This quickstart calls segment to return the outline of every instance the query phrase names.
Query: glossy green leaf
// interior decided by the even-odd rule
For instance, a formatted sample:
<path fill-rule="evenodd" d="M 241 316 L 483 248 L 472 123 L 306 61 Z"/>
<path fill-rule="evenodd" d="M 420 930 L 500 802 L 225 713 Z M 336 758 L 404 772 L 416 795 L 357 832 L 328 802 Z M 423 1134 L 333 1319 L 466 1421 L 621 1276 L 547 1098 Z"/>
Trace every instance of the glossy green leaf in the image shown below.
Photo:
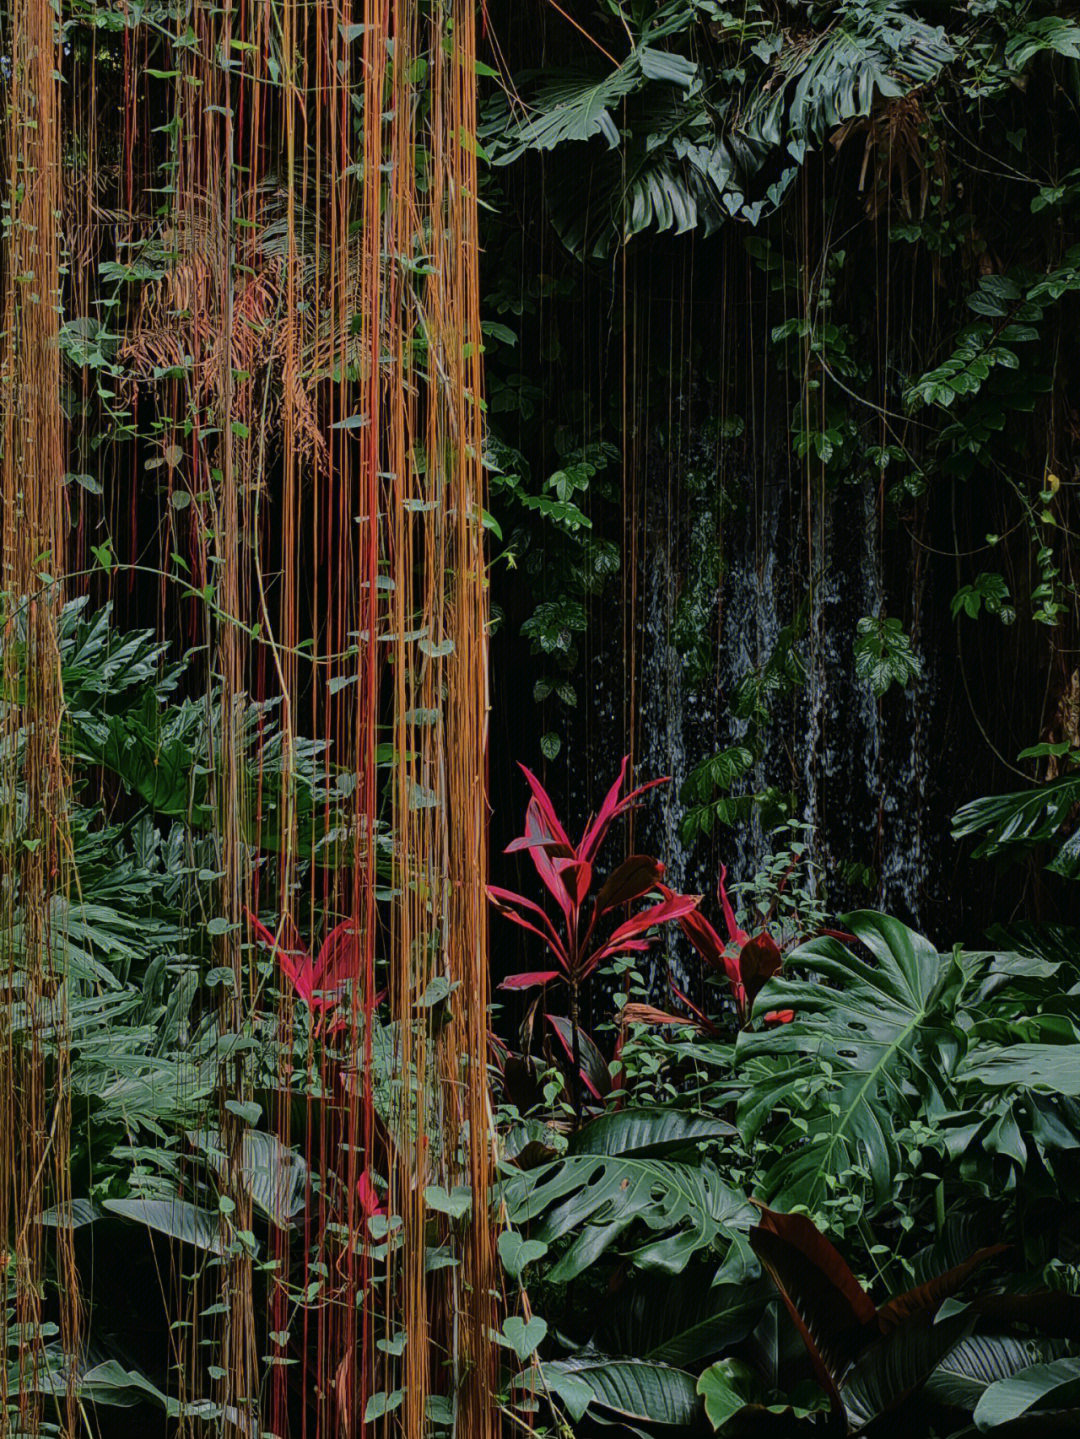
<path fill-rule="evenodd" d="M 1076 1423 L 1080 1426 L 1080 1357 L 1073 1356 L 1026 1368 L 997 1381 L 988 1387 L 979 1400 L 974 1412 L 975 1423 L 981 1431 L 990 1430 L 1039 1410 L 1076 1410 Z"/>
<path fill-rule="evenodd" d="M 706 1163 L 696 1165 L 620 1156 L 569 1155 L 556 1163 L 510 1178 L 503 1189 L 510 1222 L 516 1226 L 543 1220 L 531 1234 L 549 1244 L 565 1234 L 575 1233 L 572 1244 L 549 1273 L 551 1282 L 564 1282 L 581 1273 L 624 1237 L 633 1225 L 639 1225 L 659 1236 L 630 1251 L 634 1266 L 680 1273 L 692 1254 L 716 1242 L 726 1228 L 747 1230 L 757 1214 L 744 1198 L 724 1184 L 714 1166 Z"/>
<path fill-rule="evenodd" d="M 543 1373 L 550 1384 L 552 1375 L 569 1377 L 588 1387 L 594 1403 L 630 1422 L 647 1422 L 674 1428 L 690 1428 L 701 1411 L 694 1377 L 683 1370 L 642 1360 L 599 1357 L 545 1363 Z"/>
<path fill-rule="evenodd" d="M 747 1087 L 738 1109 L 738 1124 L 747 1144 L 780 1119 L 777 1141 L 783 1153 L 762 1180 L 763 1195 L 780 1209 L 816 1205 L 830 1192 L 829 1181 L 857 1164 L 868 1167 L 878 1204 L 890 1200 L 898 1161 L 895 1134 L 911 1109 L 912 1095 L 949 1057 L 949 1038 L 934 1032 L 934 1012 L 953 963 L 920 935 L 885 915 L 861 911 L 841 921 L 872 954 L 868 962 L 835 938 L 812 939 L 787 956 L 783 974 L 767 984 L 754 1002 L 754 1017 L 776 1010 L 794 1010 L 793 1022 L 741 1033 L 736 1048 L 738 1070 Z M 808 1128 L 783 1127 L 784 1116 L 797 1112 Z"/>

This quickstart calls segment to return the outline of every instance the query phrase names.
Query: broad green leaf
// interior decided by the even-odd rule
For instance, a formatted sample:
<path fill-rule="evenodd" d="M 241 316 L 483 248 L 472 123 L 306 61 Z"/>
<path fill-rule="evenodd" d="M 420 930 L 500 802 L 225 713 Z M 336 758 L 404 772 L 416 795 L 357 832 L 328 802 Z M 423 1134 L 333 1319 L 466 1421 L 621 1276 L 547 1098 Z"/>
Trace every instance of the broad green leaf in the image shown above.
<path fill-rule="evenodd" d="M 169 1237 L 220 1255 L 224 1253 L 218 1218 L 216 1214 L 179 1199 L 107 1199 L 101 1202 L 103 1208 L 120 1217 L 132 1220 Z"/>
<path fill-rule="evenodd" d="M 757 1214 L 744 1198 L 724 1184 L 715 1168 L 707 1163 L 695 1165 L 621 1156 L 569 1155 L 558 1162 L 509 1178 L 503 1189 L 510 1223 L 516 1226 L 545 1218 L 531 1235 L 548 1243 L 572 1231 L 577 1236 L 547 1277 L 554 1282 L 564 1282 L 579 1274 L 622 1238 L 635 1222 L 661 1236 L 631 1251 L 631 1262 L 637 1267 L 680 1273 L 693 1253 L 714 1243 L 727 1228 L 747 1230 Z"/>
<path fill-rule="evenodd" d="M 1077 1409 L 1076 1422 L 1080 1426 L 1080 1357 L 1073 1356 L 1021 1370 L 992 1384 L 985 1390 L 974 1411 L 975 1423 L 980 1430 L 986 1431 L 1018 1419 L 1031 1411 Z"/>
<path fill-rule="evenodd" d="M 972 1050 L 960 1067 L 958 1078 L 975 1081 L 990 1088 L 1014 1087 L 1080 1097 L 1080 1044 L 1046 1044 L 1030 1043 L 999 1047 L 980 1045 Z"/>
<path fill-rule="evenodd" d="M 797 1113 L 808 1129 L 781 1122 L 776 1140 L 784 1153 L 762 1178 L 763 1195 L 779 1209 L 815 1205 L 830 1193 L 829 1182 L 856 1164 L 868 1167 L 878 1204 L 890 1200 L 898 1161 L 895 1134 L 909 1111 L 914 1087 L 930 1083 L 950 1057 L 949 1041 L 933 1031 L 934 1010 L 953 963 L 924 938 L 892 918 L 862 911 L 841 921 L 872 954 L 869 963 L 834 938 L 814 938 L 787 957 L 782 975 L 768 982 L 754 1003 L 754 1017 L 783 1008 L 794 1010 L 793 1022 L 740 1034 L 735 1053 L 741 1078 L 748 1083 L 736 1116 L 745 1141 L 750 1144 L 769 1122 Z"/>
<path fill-rule="evenodd" d="M 908 1321 L 892 1332 L 875 1341 L 856 1361 L 841 1382 L 841 1397 L 852 1429 L 863 1426 L 896 1406 L 924 1384 L 941 1360 L 969 1330 L 973 1321 L 969 1316 L 961 1314 L 934 1323 L 922 1316 Z"/>
<path fill-rule="evenodd" d="M 690 1429 L 701 1411 L 694 1377 L 683 1370 L 641 1360 L 603 1357 L 546 1362 L 543 1366 L 544 1379 L 554 1388 L 553 1378 L 570 1378 L 586 1386 L 591 1393 L 594 1403 L 630 1422 L 649 1422 L 675 1428 Z"/>
<path fill-rule="evenodd" d="M 725 1138 L 737 1132 L 732 1125 L 714 1116 L 690 1113 L 672 1108 L 643 1106 L 605 1113 L 585 1124 L 571 1139 L 571 1150 L 574 1154 L 660 1156 L 697 1142 Z"/>
<path fill-rule="evenodd" d="M 927 1381 L 926 1392 L 934 1401 L 954 1407 L 974 1410 L 985 1390 L 996 1382 L 1037 1364 L 1044 1359 L 1045 1343 L 1006 1335 L 990 1335 L 974 1334 L 963 1339 L 942 1360 Z"/>
<path fill-rule="evenodd" d="M 548 1245 L 538 1240 L 524 1238 L 513 1230 L 504 1230 L 498 1237 L 497 1245 L 500 1258 L 508 1275 L 513 1278 L 518 1278 L 529 1264 L 543 1257 L 547 1252 Z"/>
<path fill-rule="evenodd" d="M 471 1190 L 468 1186 L 458 1185 L 449 1191 L 439 1186 L 428 1186 L 424 1191 L 425 1202 L 429 1208 L 455 1219 L 463 1218 L 471 1208 L 472 1200 Z"/>
<path fill-rule="evenodd" d="M 682 1275 L 644 1274 L 621 1292 L 619 1304 L 607 1310 L 593 1336 L 593 1344 L 603 1352 L 627 1354 L 688 1369 L 720 1355 L 742 1341 L 759 1322 L 773 1289 L 751 1256 L 757 1273 L 738 1283 L 707 1283 L 698 1268 L 688 1269 Z"/>
<path fill-rule="evenodd" d="M 622 65 L 602 77 L 569 71 L 549 73 L 530 100 L 528 116 L 506 129 L 494 163 L 501 165 L 511 164 L 528 150 L 549 150 L 565 142 L 581 142 L 599 135 L 612 147 L 618 144 L 619 133 L 609 109 L 624 96 L 642 84 L 644 77 L 635 56 L 631 55 Z"/>
<path fill-rule="evenodd" d="M 282 1229 L 289 1227 L 304 1207 L 308 1178 L 308 1167 L 302 1156 L 281 1144 L 275 1135 L 247 1129 L 243 1134 L 241 1167 L 238 1178 L 261 1213 Z M 190 1134 L 191 1141 L 206 1154 L 208 1162 L 220 1176 L 228 1170 L 228 1158 L 221 1145 L 221 1137 L 218 1131 L 208 1130 Z"/>
<path fill-rule="evenodd" d="M 715 1431 L 723 1430 L 729 1421 L 757 1396 L 761 1387 L 760 1378 L 748 1365 L 739 1360 L 730 1358 L 718 1361 L 705 1370 L 697 1381 L 697 1392 L 703 1399 L 707 1417 Z"/>
<path fill-rule="evenodd" d="M 39 1216 L 38 1222 L 44 1226 L 73 1229 L 86 1225 L 101 1217 L 102 1210 L 90 1200 L 85 1198 L 75 1198 L 68 1203 L 48 1209 Z"/>
<path fill-rule="evenodd" d="M 496 1336 L 499 1343 L 513 1350 L 519 1361 L 524 1362 L 534 1353 L 547 1334 L 547 1323 L 542 1317 L 534 1315 L 527 1321 L 520 1316 L 510 1316 L 504 1321 L 501 1332 Z"/>

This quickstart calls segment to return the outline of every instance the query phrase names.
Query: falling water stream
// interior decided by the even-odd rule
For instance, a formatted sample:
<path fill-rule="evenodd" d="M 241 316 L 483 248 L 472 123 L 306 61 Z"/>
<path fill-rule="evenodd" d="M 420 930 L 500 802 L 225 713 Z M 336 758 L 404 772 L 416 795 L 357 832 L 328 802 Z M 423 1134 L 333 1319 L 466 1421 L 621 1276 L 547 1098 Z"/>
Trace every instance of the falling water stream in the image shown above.
<path fill-rule="evenodd" d="M 680 839 L 681 789 L 690 771 L 706 757 L 742 739 L 748 726 L 729 712 L 730 695 L 741 678 L 767 661 L 804 598 L 808 622 L 797 648 L 806 672 L 803 684 L 774 706 L 760 760 L 742 784 L 755 793 L 771 785 L 794 795 L 793 816 L 811 825 L 811 846 L 830 912 L 874 906 L 920 927 L 928 918 L 929 878 L 948 870 L 948 826 L 927 807 L 932 787 L 927 741 L 935 715 L 934 657 L 925 655 L 922 677 L 880 699 L 855 674 L 854 643 L 858 618 L 886 612 L 884 577 L 896 536 L 881 531 L 873 487 L 847 488 L 814 503 L 808 544 L 805 500 L 782 458 L 751 475 L 719 462 L 715 446 L 703 440 L 688 450 L 675 484 L 656 484 L 646 497 L 638 585 L 635 780 L 669 775 L 672 783 L 651 794 L 635 819 L 634 849 L 661 857 L 674 889 L 703 894 L 706 913 L 720 927 L 715 895 L 719 863 L 727 864 L 729 884 L 752 879 L 771 846 L 759 815 L 688 846 Z M 596 739 L 580 753 L 589 767 L 576 769 L 572 792 L 594 797 L 614 765 L 608 738 L 618 713 L 619 627 L 603 614 L 592 697 Z M 650 977 L 657 992 L 666 988 L 666 972 L 687 983 L 687 945 L 674 926 L 653 952 Z M 689 592 L 704 571 L 702 546 L 716 543 L 723 562 L 706 596 Z M 693 632 L 705 633 L 711 661 L 707 673 L 685 653 L 689 601 Z M 871 878 L 852 881 L 852 866 L 861 866 Z"/>

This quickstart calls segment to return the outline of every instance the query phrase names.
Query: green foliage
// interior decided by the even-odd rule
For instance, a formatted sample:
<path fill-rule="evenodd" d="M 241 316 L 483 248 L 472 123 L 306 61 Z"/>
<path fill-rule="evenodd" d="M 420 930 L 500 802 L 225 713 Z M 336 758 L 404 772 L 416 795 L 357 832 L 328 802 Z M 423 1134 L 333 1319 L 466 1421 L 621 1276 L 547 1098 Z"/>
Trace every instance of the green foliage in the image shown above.
<path fill-rule="evenodd" d="M 1080 878 L 1080 832 L 1073 828 L 1062 841 L 1061 832 L 1072 825 L 1075 807 L 1080 798 L 1080 774 L 1068 772 L 1059 778 L 1026 791 L 977 798 L 963 806 L 953 815 L 952 828 L 953 838 L 960 839 L 975 835 L 981 836 L 973 853 L 975 857 L 1023 857 L 1039 846 L 1053 842 L 1055 851 L 1047 864 L 1048 869 L 1068 879 Z"/>
<path fill-rule="evenodd" d="M 903 688 L 922 673 L 922 661 L 912 648 L 911 640 L 904 631 L 900 621 L 892 618 L 867 616 L 858 620 L 854 651 L 856 676 L 870 687 L 875 696 L 882 698 L 894 683 Z"/>
<path fill-rule="evenodd" d="M 972 583 L 961 587 L 953 597 L 951 603 L 951 614 L 955 620 L 961 612 L 970 618 L 976 618 L 981 610 L 1000 619 L 1003 624 L 1010 624 L 1015 621 L 1016 611 L 1011 603 L 1007 581 L 1001 574 L 981 572 Z"/>
<path fill-rule="evenodd" d="M 585 152 L 560 185 L 549 192 L 552 220 L 564 243 L 574 252 L 602 257 L 617 243 L 649 230 L 682 233 L 699 227 L 706 235 L 734 217 L 756 223 L 782 202 L 807 154 L 841 123 L 867 116 L 875 104 L 902 96 L 934 80 L 957 53 L 943 31 L 908 13 L 908 7 L 892 0 L 854 0 L 806 31 L 782 27 L 756 3 L 739 11 L 717 4 L 685 3 L 636 7 L 632 19 L 620 9 L 633 48 L 613 70 L 570 68 L 517 78 L 527 102 L 523 119 L 512 118 L 504 102 L 493 103 L 485 119 L 484 138 L 496 164 L 513 164 L 530 151 L 547 152 L 568 143 Z M 708 69 L 675 48 L 675 44 L 714 51 Z"/>
<path fill-rule="evenodd" d="M 562 1400 L 573 1419 L 581 1420 L 588 1409 L 601 1422 L 634 1426 L 641 1423 L 652 1423 L 682 1431 L 693 1425 L 698 1409 L 695 1382 L 691 1375 L 679 1369 L 639 1359 L 614 1359 L 604 1356 L 597 1359 L 581 1358 L 549 1362 L 541 1366 L 542 1381 Z"/>
<path fill-rule="evenodd" d="M 1063 1425 L 1080 1421 L 1080 1357 L 1066 1357 L 1050 1363 L 1033 1365 L 999 1379 L 987 1387 L 975 1407 L 974 1417 L 977 1428 L 985 1432 L 1027 1417 L 1036 1420 L 1043 1414 L 1053 1415 L 1055 1422 Z"/>
<path fill-rule="evenodd" d="M 768 1125 L 776 1135 L 776 1156 L 763 1180 L 763 1197 L 785 1209 L 801 1204 L 816 1210 L 856 1169 L 866 1172 L 875 1208 L 891 1200 L 901 1159 L 896 1134 L 918 1105 L 939 1106 L 957 1056 L 958 1042 L 940 1023 L 959 977 L 954 959 L 941 956 L 925 939 L 885 916 L 861 912 L 842 921 L 872 955 L 872 963 L 858 958 L 849 947 L 830 937 L 811 940 L 788 955 L 783 976 L 770 981 L 755 1002 L 754 1013 L 794 1008 L 792 1023 L 739 1034 L 736 1061 L 747 1088 L 739 1106 L 739 1124 L 745 1142 L 752 1143 Z"/>
<path fill-rule="evenodd" d="M 784 819 L 789 804 L 786 795 L 772 787 L 731 794 L 747 778 L 764 755 L 767 729 L 775 708 L 804 684 L 807 672 L 799 646 L 805 634 L 809 607 L 805 599 L 789 624 L 780 630 L 773 649 L 761 665 L 742 676 L 735 686 L 728 706 L 733 720 L 741 723 L 741 740 L 698 764 L 688 775 L 679 794 L 687 808 L 680 822 L 680 836 L 686 845 L 711 832 L 717 824 L 732 825 L 745 822 L 757 810 L 766 828 L 773 828 Z"/>
<path fill-rule="evenodd" d="M 729 1132 L 729 1126 L 697 1122 L 673 1109 L 644 1121 L 632 1111 L 600 1117 L 578 1133 L 571 1153 L 548 1166 L 509 1178 L 502 1189 L 510 1222 L 516 1226 L 544 1219 L 531 1233 L 550 1248 L 568 1232 L 580 1231 L 549 1273 L 550 1282 L 561 1283 L 581 1274 L 638 1224 L 653 1236 L 626 1254 L 634 1268 L 679 1274 L 697 1251 L 713 1247 L 752 1222 L 753 1212 L 744 1199 L 723 1183 L 715 1167 L 706 1162 L 659 1158 L 657 1153 L 691 1147 L 696 1139 Z M 593 1126 L 598 1126 L 596 1152 L 592 1143 Z"/>

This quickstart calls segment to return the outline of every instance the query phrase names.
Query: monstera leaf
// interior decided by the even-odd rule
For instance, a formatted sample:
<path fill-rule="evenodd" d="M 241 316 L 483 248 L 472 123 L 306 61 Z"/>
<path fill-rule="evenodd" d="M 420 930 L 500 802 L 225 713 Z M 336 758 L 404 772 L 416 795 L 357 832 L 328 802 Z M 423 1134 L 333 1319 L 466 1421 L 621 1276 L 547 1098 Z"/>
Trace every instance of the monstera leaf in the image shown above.
<path fill-rule="evenodd" d="M 913 18 L 891 0 L 864 0 L 837 8 L 837 18 L 808 45 L 801 35 L 780 49 L 775 62 L 746 108 L 745 129 L 775 144 L 788 137 L 804 143 L 819 141 L 843 122 L 869 114 L 879 99 L 897 99 L 916 87 L 931 82 L 955 54 L 942 29 Z"/>
<path fill-rule="evenodd" d="M 895 1136 L 920 1091 L 925 1102 L 944 1088 L 958 1053 L 958 1034 L 934 1024 L 958 972 L 951 956 L 941 956 L 930 942 L 894 919 L 862 911 L 841 921 L 872 955 L 867 961 L 835 938 L 817 937 L 793 951 L 785 962 L 783 976 L 770 981 L 755 1000 L 754 1017 L 776 1010 L 792 1010 L 792 1022 L 760 1032 L 744 1031 L 737 1040 L 736 1059 L 747 1088 L 737 1110 L 740 1130 L 748 1144 L 778 1115 L 786 1116 L 775 1136 L 781 1155 L 764 1176 L 764 1197 L 785 1207 L 813 1206 L 829 1192 L 830 1181 L 856 1165 L 867 1167 L 879 1205 L 891 1198 L 898 1161 Z M 808 1127 L 791 1119 L 810 1120 Z"/>
<path fill-rule="evenodd" d="M 630 1254 L 634 1267 L 681 1273 L 692 1254 L 753 1223 L 757 1215 L 744 1197 L 724 1184 L 713 1164 L 696 1159 L 679 1162 L 659 1155 L 693 1148 L 695 1141 L 725 1133 L 725 1123 L 679 1112 L 647 1109 L 602 1116 L 581 1130 L 572 1143 L 575 1151 L 550 1164 L 509 1177 L 502 1188 L 511 1226 L 531 1225 L 530 1236 L 548 1242 L 575 1231 L 577 1236 L 547 1277 L 561 1283 L 581 1273 L 637 1224 L 656 1235 Z"/>

